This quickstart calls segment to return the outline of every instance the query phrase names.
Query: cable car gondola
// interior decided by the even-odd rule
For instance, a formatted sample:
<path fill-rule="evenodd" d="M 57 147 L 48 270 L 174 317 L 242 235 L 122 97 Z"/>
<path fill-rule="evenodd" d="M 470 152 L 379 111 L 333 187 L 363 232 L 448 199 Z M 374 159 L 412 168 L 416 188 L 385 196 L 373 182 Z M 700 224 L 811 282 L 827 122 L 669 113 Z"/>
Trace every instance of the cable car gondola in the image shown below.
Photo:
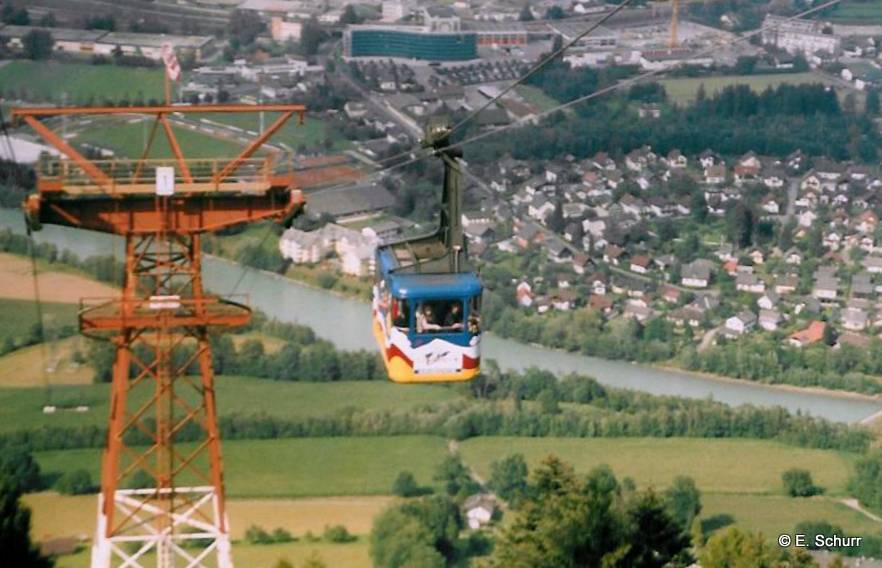
<path fill-rule="evenodd" d="M 377 249 L 376 279 L 373 291 L 373 328 L 390 380 L 400 383 L 448 382 L 471 380 L 480 372 L 480 317 L 482 285 L 477 275 L 468 265 L 467 250 L 461 224 L 460 168 L 456 160 L 462 155 L 458 149 L 449 148 L 450 128 L 445 125 L 429 126 L 424 144 L 433 149 L 444 165 L 444 182 L 439 229 L 430 235 L 384 244 Z"/>

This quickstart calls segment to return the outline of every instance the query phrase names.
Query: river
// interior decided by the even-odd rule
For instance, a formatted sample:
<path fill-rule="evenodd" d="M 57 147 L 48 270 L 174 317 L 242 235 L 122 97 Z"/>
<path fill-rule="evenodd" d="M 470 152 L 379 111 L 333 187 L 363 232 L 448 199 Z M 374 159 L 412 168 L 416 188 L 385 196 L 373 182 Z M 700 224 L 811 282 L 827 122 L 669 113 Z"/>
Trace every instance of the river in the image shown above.
<path fill-rule="evenodd" d="M 763 406 L 781 406 L 792 412 L 798 411 L 840 422 L 857 422 L 882 410 L 882 401 L 868 397 L 846 396 L 822 392 L 810 392 L 740 381 L 710 378 L 684 372 L 578 355 L 520 343 L 488 334 L 483 339 L 484 359 L 496 359 L 503 369 L 522 369 L 533 365 L 560 374 L 575 372 L 591 375 L 603 384 L 651 393 L 696 398 L 711 398 L 731 405 L 752 404 Z M 275 275 L 246 268 L 227 260 L 209 256 L 203 261 L 206 286 L 215 293 L 224 294 L 234 292 L 248 294 L 252 306 L 280 320 L 310 326 L 318 336 L 329 340 L 343 350 L 375 349 L 370 327 L 370 309 L 365 302 L 346 298 Z M 91 255 L 122 254 L 122 240 L 108 235 L 55 226 L 48 226 L 36 234 L 38 240 L 68 249 L 84 258 Z M 18 232 L 25 232 L 20 212 L 0 209 L 0 227 L 9 227 Z"/>

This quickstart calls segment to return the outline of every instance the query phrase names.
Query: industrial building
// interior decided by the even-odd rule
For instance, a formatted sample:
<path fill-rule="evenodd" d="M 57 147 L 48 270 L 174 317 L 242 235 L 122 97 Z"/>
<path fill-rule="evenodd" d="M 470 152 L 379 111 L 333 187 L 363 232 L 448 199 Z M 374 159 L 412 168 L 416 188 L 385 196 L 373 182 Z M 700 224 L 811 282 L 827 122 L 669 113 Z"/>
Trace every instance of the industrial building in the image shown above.
<path fill-rule="evenodd" d="M 765 18 L 763 25 L 762 40 L 764 45 L 770 45 L 794 54 L 801 53 L 807 56 L 820 52 L 825 52 L 831 55 L 838 55 L 841 50 L 841 38 L 831 33 L 825 33 L 823 22 L 798 19 L 794 20 L 769 14 Z"/>
<path fill-rule="evenodd" d="M 4 41 L 6 46 L 11 49 L 21 49 L 24 36 L 34 30 L 43 30 L 49 32 L 54 42 L 53 49 L 71 54 L 90 55 L 94 54 L 112 56 L 117 47 L 126 55 L 138 55 L 156 60 L 161 60 L 161 49 L 164 44 L 169 44 L 177 51 L 178 55 L 192 55 L 198 60 L 211 53 L 214 47 L 214 39 L 210 36 L 185 36 L 158 34 L 119 32 L 110 32 L 103 30 L 85 30 L 61 28 L 45 28 L 30 26 L 7 25 L 0 27 L 0 41 Z"/>
<path fill-rule="evenodd" d="M 477 58 L 477 44 L 475 32 L 466 31 L 454 32 L 436 32 L 421 26 L 367 25 L 348 26 L 344 34 L 344 53 L 347 58 L 373 57 L 382 58 L 399 58 L 435 61 L 463 61 Z"/>
<path fill-rule="evenodd" d="M 467 24 L 467 30 L 475 32 L 478 46 L 498 46 L 502 47 L 526 45 L 529 39 L 527 30 L 523 24 L 519 22 L 474 21 Z"/>

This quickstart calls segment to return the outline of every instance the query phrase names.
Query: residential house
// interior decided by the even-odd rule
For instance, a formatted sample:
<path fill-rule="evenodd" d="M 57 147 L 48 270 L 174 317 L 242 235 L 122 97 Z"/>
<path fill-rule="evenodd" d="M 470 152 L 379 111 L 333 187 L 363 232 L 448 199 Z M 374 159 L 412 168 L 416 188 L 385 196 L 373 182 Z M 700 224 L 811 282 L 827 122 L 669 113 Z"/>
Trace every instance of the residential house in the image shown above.
<path fill-rule="evenodd" d="M 824 335 L 826 328 L 826 323 L 818 320 L 814 320 L 804 329 L 793 333 L 787 338 L 787 342 L 794 347 L 805 347 L 819 342 L 823 340 Z"/>
<path fill-rule="evenodd" d="M 718 163 L 718 158 L 710 149 L 706 149 L 698 155 L 699 162 L 702 168 L 708 168 Z"/>
<path fill-rule="evenodd" d="M 757 321 L 757 317 L 754 313 L 747 311 L 743 311 L 725 320 L 724 332 L 733 335 L 741 335 L 749 332 L 755 328 Z"/>
<path fill-rule="evenodd" d="M 784 254 L 784 259 L 785 263 L 793 265 L 800 265 L 803 261 L 803 255 L 798 249 L 794 248 L 789 248 Z"/>
<path fill-rule="evenodd" d="M 869 272 L 863 271 L 853 275 L 851 283 L 851 293 L 853 297 L 863 297 L 865 298 L 874 295 L 875 291 L 872 281 L 872 276 Z"/>
<path fill-rule="evenodd" d="M 476 494 L 469 497 L 463 502 L 463 509 L 466 523 L 470 529 L 476 530 L 490 523 L 496 510 L 496 506 L 494 498 L 489 494 Z"/>
<path fill-rule="evenodd" d="M 620 259 L 624 252 L 624 250 L 619 247 L 615 245 L 608 245 L 604 251 L 603 256 L 603 260 L 608 263 L 618 266 L 620 262 Z"/>
<path fill-rule="evenodd" d="M 553 262 L 561 264 L 560 263 L 570 262 L 573 256 L 573 251 L 566 243 L 563 239 L 553 235 L 546 239 L 545 245 L 547 249 L 549 259 Z"/>
<path fill-rule="evenodd" d="M 764 263 L 765 259 L 763 252 L 759 249 L 753 249 L 748 255 L 751 259 L 755 265 L 761 265 Z"/>
<path fill-rule="evenodd" d="M 667 314 L 666 319 L 678 327 L 682 327 L 687 325 L 694 328 L 698 328 L 702 325 L 704 314 L 693 306 L 684 306 L 684 307 L 674 310 Z"/>
<path fill-rule="evenodd" d="M 666 163 L 669 168 L 682 169 L 687 167 L 688 163 L 688 159 L 679 150 L 675 149 L 670 151 L 667 155 L 666 159 Z"/>
<path fill-rule="evenodd" d="M 591 261 L 589 255 L 584 253 L 577 253 L 573 255 L 572 263 L 573 269 L 575 273 L 580 275 L 584 274 Z"/>
<path fill-rule="evenodd" d="M 640 274 L 645 274 L 648 272 L 651 262 L 650 258 L 646 255 L 636 255 L 631 258 L 630 263 L 630 271 Z"/>
<path fill-rule="evenodd" d="M 675 304 L 679 302 L 681 297 L 683 293 L 680 289 L 670 285 L 664 284 L 659 289 L 659 294 L 661 299 L 669 303 Z"/>
<path fill-rule="evenodd" d="M 871 273 L 876 274 L 882 273 L 882 257 L 868 256 L 861 261 L 866 270 Z"/>
<path fill-rule="evenodd" d="M 781 205 L 778 199 L 774 195 L 769 194 L 762 199 L 760 203 L 760 208 L 767 213 L 771 215 L 779 215 L 781 211 Z"/>
<path fill-rule="evenodd" d="M 781 315 L 777 310 L 765 309 L 760 309 L 758 321 L 761 328 L 767 331 L 775 331 L 777 330 L 782 319 Z"/>
<path fill-rule="evenodd" d="M 606 315 L 612 312 L 614 303 L 612 298 L 603 295 L 593 294 L 589 298 L 588 307 Z"/>
<path fill-rule="evenodd" d="M 640 322 L 644 322 L 654 316 L 655 312 L 644 303 L 638 300 L 629 300 L 626 304 L 623 311 L 623 316 L 633 318 Z"/>
<path fill-rule="evenodd" d="M 522 281 L 517 285 L 515 293 L 518 305 L 525 307 L 531 307 L 534 301 L 534 297 L 531 286 L 527 281 Z"/>
<path fill-rule="evenodd" d="M 707 263 L 697 260 L 683 266 L 681 270 L 681 285 L 694 288 L 707 288 L 710 282 L 711 274 L 711 270 Z"/>
<path fill-rule="evenodd" d="M 868 315 L 866 311 L 860 308 L 848 307 L 843 310 L 841 314 L 841 320 L 843 328 L 853 331 L 861 331 L 867 328 L 868 320 Z"/>
<path fill-rule="evenodd" d="M 771 310 L 775 308 L 778 304 L 780 298 L 775 291 L 766 291 L 757 301 L 758 307 L 765 310 Z"/>
<path fill-rule="evenodd" d="M 533 198 L 528 207 L 528 214 L 533 218 L 543 223 L 547 221 L 548 217 L 551 215 L 555 208 L 555 203 L 544 195 L 536 193 Z"/>
<path fill-rule="evenodd" d="M 819 300 L 834 300 L 838 297 L 839 283 L 838 277 L 830 276 L 821 276 L 815 280 L 814 286 L 812 291 L 812 295 Z"/>
<path fill-rule="evenodd" d="M 878 223 L 878 218 L 875 212 L 868 210 L 859 214 L 856 218 L 854 228 L 859 232 L 863 234 L 873 234 Z"/>
<path fill-rule="evenodd" d="M 736 289 L 745 292 L 762 294 L 765 290 L 765 283 L 752 273 L 746 273 L 742 272 L 737 274 L 736 279 Z"/>
<path fill-rule="evenodd" d="M 704 168 L 704 182 L 709 185 L 717 185 L 725 183 L 726 178 L 726 169 L 724 164 L 717 164 Z"/>
<path fill-rule="evenodd" d="M 786 275 L 780 275 L 776 277 L 775 282 L 774 291 L 779 295 L 786 295 L 795 292 L 799 284 L 799 276 L 792 274 L 788 274 Z"/>
<path fill-rule="evenodd" d="M 605 295 L 607 292 L 607 279 L 603 274 L 595 273 L 590 276 L 586 279 L 586 283 L 591 289 L 594 294 L 601 295 Z"/>

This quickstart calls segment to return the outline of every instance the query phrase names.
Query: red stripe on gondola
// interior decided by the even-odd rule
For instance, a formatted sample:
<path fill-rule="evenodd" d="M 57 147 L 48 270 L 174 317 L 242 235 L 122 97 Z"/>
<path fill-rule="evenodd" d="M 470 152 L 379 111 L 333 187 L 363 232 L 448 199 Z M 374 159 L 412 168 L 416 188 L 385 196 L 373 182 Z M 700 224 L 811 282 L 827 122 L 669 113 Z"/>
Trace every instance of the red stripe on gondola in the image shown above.
<path fill-rule="evenodd" d="M 463 360 L 462 369 L 474 369 L 479 367 L 480 361 L 480 357 L 475 358 L 471 358 L 466 355 L 463 355 Z"/>
<path fill-rule="evenodd" d="M 413 361 L 402 352 L 398 346 L 393 344 L 387 349 L 386 353 L 388 361 L 391 361 L 394 357 L 398 357 L 402 359 L 409 367 L 413 368 Z"/>

